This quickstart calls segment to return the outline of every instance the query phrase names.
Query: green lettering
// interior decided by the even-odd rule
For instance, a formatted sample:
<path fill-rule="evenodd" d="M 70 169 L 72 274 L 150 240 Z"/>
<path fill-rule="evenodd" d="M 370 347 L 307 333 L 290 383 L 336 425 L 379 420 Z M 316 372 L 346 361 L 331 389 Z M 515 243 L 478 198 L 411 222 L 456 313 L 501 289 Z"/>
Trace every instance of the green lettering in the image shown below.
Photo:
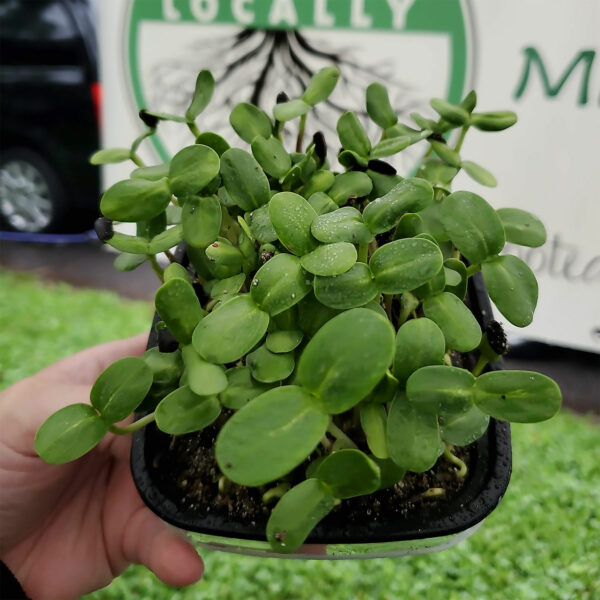
<path fill-rule="evenodd" d="M 515 98 L 518 99 L 522 97 L 529 81 L 530 72 L 532 69 L 532 64 L 536 66 L 540 75 L 544 91 L 548 97 L 556 97 L 560 92 L 562 88 L 580 62 L 584 64 L 578 99 L 578 105 L 586 105 L 588 101 L 588 91 L 592 64 L 596 54 L 595 50 L 583 50 L 577 54 L 573 60 L 569 65 L 556 85 L 552 85 L 545 66 L 538 50 L 532 47 L 527 47 L 524 49 L 525 59 L 525 63 L 520 82 L 515 92 Z"/>

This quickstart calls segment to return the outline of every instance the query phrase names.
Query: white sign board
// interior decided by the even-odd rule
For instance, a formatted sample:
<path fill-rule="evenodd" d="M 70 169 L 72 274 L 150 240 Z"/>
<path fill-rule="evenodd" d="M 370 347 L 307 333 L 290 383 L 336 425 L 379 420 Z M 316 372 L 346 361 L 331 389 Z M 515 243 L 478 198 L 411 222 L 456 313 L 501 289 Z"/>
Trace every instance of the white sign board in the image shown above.
<path fill-rule="evenodd" d="M 446 0 L 103 0 L 99 3 L 101 70 L 104 87 L 104 147 L 124 146 L 143 130 L 137 115 L 139 108 L 182 113 L 188 103 L 197 71 L 209 67 L 217 79 L 215 97 L 198 126 L 225 134 L 228 139 L 236 140 L 227 120 L 230 109 L 239 101 L 253 101 L 269 111 L 281 89 L 294 96 L 313 69 L 339 62 L 343 77 L 329 105 L 317 114 L 311 128 L 323 130 L 337 149 L 333 136 L 338 116 L 346 109 L 364 111 L 364 88 L 375 79 L 387 84 L 394 107 L 406 123 L 410 111 L 428 112 L 428 98 L 438 96 L 456 102 L 471 88 L 477 89 L 479 110 L 512 109 L 520 116 L 517 125 L 502 133 L 471 132 L 460 154 L 489 168 L 500 182 L 496 189 L 483 188 L 460 173 L 454 189 L 469 189 L 485 197 L 496 207 L 515 206 L 541 216 L 548 229 L 548 244 L 538 249 L 511 247 L 506 249 L 527 261 L 540 282 L 540 300 L 533 324 L 523 330 L 509 329 L 524 337 L 600 353 L 600 206 L 596 174 L 600 166 L 598 142 L 600 135 L 600 2 L 590 0 L 568 3 L 557 0 L 509 0 L 505 2 Z M 140 152 L 148 163 L 162 162 L 191 139 L 185 128 L 166 122 Z M 126 165 L 111 165 L 105 169 L 105 184 L 127 176 L 130 170 Z M 409 173 L 420 156 L 413 154 L 406 159 L 399 172 Z"/>

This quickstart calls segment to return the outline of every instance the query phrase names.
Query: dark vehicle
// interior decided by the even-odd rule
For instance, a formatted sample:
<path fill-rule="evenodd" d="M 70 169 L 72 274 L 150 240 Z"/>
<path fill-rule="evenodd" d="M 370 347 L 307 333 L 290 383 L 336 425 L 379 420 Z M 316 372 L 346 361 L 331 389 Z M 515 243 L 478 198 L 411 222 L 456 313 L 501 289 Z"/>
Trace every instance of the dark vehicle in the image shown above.
<path fill-rule="evenodd" d="M 88 163 L 89 156 L 99 147 L 99 117 L 101 88 L 98 82 L 94 0 L 0 0 L 0 229 L 28 232 L 79 232 L 90 228 L 97 213 L 99 186 L 99 169 Z"/>

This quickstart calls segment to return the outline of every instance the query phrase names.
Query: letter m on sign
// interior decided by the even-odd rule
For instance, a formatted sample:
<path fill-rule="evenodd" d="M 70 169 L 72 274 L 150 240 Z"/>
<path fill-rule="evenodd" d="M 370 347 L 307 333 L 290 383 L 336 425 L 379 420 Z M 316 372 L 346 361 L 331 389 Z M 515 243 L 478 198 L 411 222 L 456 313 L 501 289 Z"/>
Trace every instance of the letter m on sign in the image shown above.
<path fill-rule="evenodd" d="M 529 81 L 530 73 L 534 67 L 537 67 L 545 93 L 549 97 L 556 97 L 577 67 L 579 63 L 583 63 L 583 72 L 579 90 L 578 105 L 585 105 L 588 101 L 588 93 L 591 69 L 596 54 L 595 50 L 584 50 L 578 53 L 573 60 L 568 66 L 561 77 L 555 85 L 552 85 L 547 70 L 537 49 L 530 47 L 524 48 L 525 62 L 521 79 L 515 94 L 516 99 L 521 98 L 524 93 Z"/>

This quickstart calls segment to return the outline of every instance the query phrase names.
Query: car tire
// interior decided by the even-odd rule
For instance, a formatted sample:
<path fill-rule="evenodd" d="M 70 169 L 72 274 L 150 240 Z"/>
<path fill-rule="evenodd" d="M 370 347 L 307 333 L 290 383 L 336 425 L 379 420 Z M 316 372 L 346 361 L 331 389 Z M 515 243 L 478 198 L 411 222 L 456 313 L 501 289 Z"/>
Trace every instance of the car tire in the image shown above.
<path fill-rule="evenodd" d="M 73 229 L 68 222 L 67 200 L 65 189 L 55 168 L 36 151 L 23 147 L 11 147 L 0 154 L 0 229 L 28 233 L 59 233 Z"/>

